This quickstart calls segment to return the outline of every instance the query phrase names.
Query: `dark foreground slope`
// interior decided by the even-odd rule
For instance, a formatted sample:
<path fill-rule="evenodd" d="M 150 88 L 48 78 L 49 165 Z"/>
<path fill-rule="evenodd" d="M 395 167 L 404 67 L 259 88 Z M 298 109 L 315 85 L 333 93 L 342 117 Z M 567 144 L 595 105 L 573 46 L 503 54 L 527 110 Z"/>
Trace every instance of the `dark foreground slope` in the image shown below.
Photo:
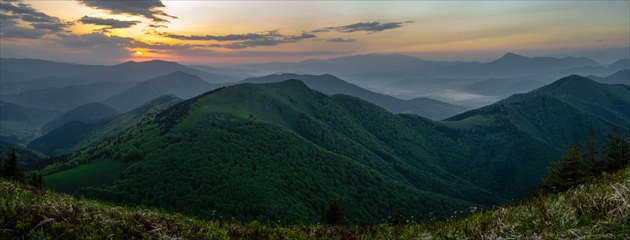
<path fill-rule="evenodd" d="M 296 227 L 266 226 L 256 222 L 247 224 L 229 223 L 214 221 L 203 221 L 180 215 L 166 214 L 162 212 L 134 209 L 109 205 L 100 202 L 83 200 L 53 192 L 39 193 L 24 185 L 0 180 L 0 234 L 0 238 L 49 239 L 59 238 L 86 239 L 101 236 L 124 239 L 154 239 L 171 238 L 194 239 L 394 239 L 500 239 L 536 239 L 541 238 L 564 239 L 580 238 L 593 239 L 628 239 L 630 235 L 630 169 L 627 168 L 594 184 L 590 184 L 560 194 L 537 198 L 522 204 L 485 211 L 477 210 L 475 214 L 460 220 L 425 224 L 382 224 L 378 226 L 359 227 L 303 226 Z"/>

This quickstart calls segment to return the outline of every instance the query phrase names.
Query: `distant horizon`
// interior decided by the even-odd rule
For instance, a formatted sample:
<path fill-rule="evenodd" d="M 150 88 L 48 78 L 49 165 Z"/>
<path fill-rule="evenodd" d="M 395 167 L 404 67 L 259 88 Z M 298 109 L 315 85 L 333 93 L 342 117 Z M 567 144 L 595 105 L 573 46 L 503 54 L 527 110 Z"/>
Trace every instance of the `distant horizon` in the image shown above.
<path fill-rule="evenodd" d="M 183 3 L 175 1 L 126 1 L 122 2 L 78 0 L 74 1 L 19 1 L 0 2 L 0 15 L 2 22 L 0 33 L 2 56 L 10 53 L 28 58 L 47 59 L 56 61 L 98 64 L 157 59 L 192 64 L 223 65 L 272 62 L 297 62 L 309 59 L 327 59 L 352 55 L 373 54 L 403 54 L 429 60 L 446 61 L 491 61 L 506 52 L 513 52 L 527 56 L 541 56 L 630 46 L 630 2 L 625 1 L 497 2 L 470 1 L 450 2 L 405 1 L 401 2 L 359 1 L 338 2 L 334 1 L 257 1 L 253 2 L 233 1 L 196 1 Z"/>
<path fill-rule="evenodd" d="M 130 62 L 144 62 L 157 61 L 174 62 L 186 65 L 199 65 L 225 67 L 254 64 L 279 63 L 284 63 L 288 64 L 314 60 L 323 61 L 347 57 L 365 56 L 374 55 L 401 55 L 413 57 L 421 60 L 432 61 L 455 62 L 473 62 L 486 63 L 494 61 L 500 58 L 506 54 L 511 53 L 531 58 L 540 57 L 551 57 L 555 58 L 576 57 L 583 57 L 591 59 L 601 64 L 610 64 L 618 60 L 626 59 L 630 59 L 630 55 L 624 58 L 612 58 L 608 61 L 599 61 L 591 57 L 580 55 L 580 52 L 592 53 L 592 52 L 617 50 L 626 51 L 630 54 L 630 46 L 626 47 L 617 47 L 601 49 L 590 49 L 579 51 L 563 52 L 561 51 L 538 55 L 534 55 L 513 51 L 500 52 L 487 54 L 487 57 L 477 58 L 474 56 L 460 58 L 456 58 L 455 54 L 463 54 L 461 53 L 432 53 L 428 54 L 418 53 L 363 53 L 351 54 L 342 56 L 322 58 L 310 58 L 293 61 L 272 61 L 231 63 L 209 63 L 197 62 L 175 61 L 157 58 L 134 58 L 121 61 L 111 62 L 93 62 L 65 61 L 57 59 L 48 59 L 25 56 L 11 52 L 0 52 L 0 58 L 29 59 L 34 59 L 62 63 L 89 65 L 115 65 Z"/>

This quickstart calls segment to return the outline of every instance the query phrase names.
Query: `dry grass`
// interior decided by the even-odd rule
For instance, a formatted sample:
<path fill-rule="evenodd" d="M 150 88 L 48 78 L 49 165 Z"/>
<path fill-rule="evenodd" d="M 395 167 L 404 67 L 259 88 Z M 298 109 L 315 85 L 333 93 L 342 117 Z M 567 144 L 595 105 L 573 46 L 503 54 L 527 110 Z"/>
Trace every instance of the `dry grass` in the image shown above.
<path fill-rule="evenodd" d="M 630 167 L 618 173 L 608 175 L 599 182 L 578 187 L 561 194 L 534 198 L 517 205 L 479 212 L 464 219 L 433 223 L 402 225 L 395 226 L 384 224 L 376 226 L 356 227 L 305 226 L 285 227 L 268 227 L 255 222 L 248 224 L 225 223 L 200 220 L 176 214 L 172 214 L 151 210 L 136 209 L 105 204 L 97 201 L 83 200 L 63 194 L 37 191 L 31 187 L 2 180 L 0 184 L 1 195 L 0 202 L 0 238 L 49 239 L 630 239 Z"/>

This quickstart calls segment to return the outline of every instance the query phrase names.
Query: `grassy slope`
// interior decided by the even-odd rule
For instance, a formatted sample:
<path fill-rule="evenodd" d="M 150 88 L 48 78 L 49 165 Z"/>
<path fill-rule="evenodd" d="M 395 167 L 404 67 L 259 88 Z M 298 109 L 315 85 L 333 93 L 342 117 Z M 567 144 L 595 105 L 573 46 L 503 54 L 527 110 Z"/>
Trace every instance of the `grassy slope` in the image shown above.
<path fill-rule="evenodd" d="M 110 184 L 120 177 L 124 169 L 130 165 L 130 163 L 108 159 L 96 161 L 83 165 L 68 170 L 45 176 L 44 181 L 48 183 L 49 187 L 65 192 L 75 192 L 78 188 L 88 186 L 99 186 L 105 184 Z"/>
<path fill-rule="evenodd" d="M 534 198 L 521 204 L 476 213 L 463 219 L 436 223 L 396 225 L 383 224 L 375 226 L 363 227 L 295 226 L 263 226 L 256 222 L 246 224 L 203 221 L 180 215 L 169 214 L 158 211 L 115 206 L 95 201 L 83 200 L 63 194 L 48 191 L 43 193 L 21 184 L 0 180 L 0 234 L 2 238 L 15 236 L 28 239 L 45 238 L 89 239 L 106 237 L 114 239 L 153 238 L 212 239 L 418 239 L 438 238 L 443 239 L 495 239 L 499 238 L 522 239 L 586 238 L 591 239 L 628 239 L 630 235 L 630 167 L 617 173 L 608 175 L 598 183 L 581 186 L 560 194 Z"/>

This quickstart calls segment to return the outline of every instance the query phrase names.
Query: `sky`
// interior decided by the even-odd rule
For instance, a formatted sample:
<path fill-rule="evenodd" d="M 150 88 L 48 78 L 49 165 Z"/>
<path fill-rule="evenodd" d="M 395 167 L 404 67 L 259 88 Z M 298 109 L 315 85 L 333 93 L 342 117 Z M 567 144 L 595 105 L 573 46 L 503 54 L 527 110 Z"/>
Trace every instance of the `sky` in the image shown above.
<path fill-rule="evenodd" d="M 323 59 L 362 54 L 406 54 L 429 60 L 491 61 L 508 51 L 533 56 L 630 46 L 630 1 L 202 1 L 151 0 L 139 1 L 94 1 L 90 0 L 34 1 L 0 0 L 0 54 L 4 57 L 23 57 L 93 64 L 113 64 L 128 61 L 143 61 L 157 59 L 187 63 L 214 65 L 267 62 L 294 62 L 309 59 Z"/>

